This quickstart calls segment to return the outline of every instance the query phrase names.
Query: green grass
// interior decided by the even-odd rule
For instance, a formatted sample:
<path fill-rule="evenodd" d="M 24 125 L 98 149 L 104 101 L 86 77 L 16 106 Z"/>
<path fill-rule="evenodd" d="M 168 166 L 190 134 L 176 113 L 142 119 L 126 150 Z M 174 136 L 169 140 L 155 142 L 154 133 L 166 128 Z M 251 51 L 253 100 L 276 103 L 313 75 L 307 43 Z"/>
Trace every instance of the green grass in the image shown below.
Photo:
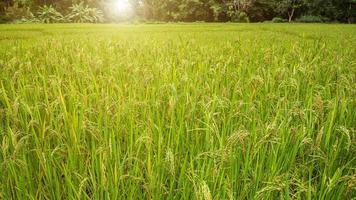
<path fill-rule="evenodd" d="M 356 86 L 356 25 L 250 24 L 164 24 L 158 25 L 0 25 L 0 199 L 247 199 L 351 199 L 356 196 Z"/>

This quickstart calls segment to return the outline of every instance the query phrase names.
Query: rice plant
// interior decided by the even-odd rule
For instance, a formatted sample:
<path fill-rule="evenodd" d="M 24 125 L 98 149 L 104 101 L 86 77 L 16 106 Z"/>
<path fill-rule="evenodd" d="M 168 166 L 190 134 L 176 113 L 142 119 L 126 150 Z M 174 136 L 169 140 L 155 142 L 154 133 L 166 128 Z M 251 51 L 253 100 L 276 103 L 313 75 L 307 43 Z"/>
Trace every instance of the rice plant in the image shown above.
<path fill-rule="evenodd" d="M 355 102 L 356 56 L 356 25 L 252 24 L 172 24 L 150 25 L 63 25 L 0 25 L 0 199 L 253 199 L 351 199 L 356 196 L 356 136 L 355 132 L 356 116 Z"/>

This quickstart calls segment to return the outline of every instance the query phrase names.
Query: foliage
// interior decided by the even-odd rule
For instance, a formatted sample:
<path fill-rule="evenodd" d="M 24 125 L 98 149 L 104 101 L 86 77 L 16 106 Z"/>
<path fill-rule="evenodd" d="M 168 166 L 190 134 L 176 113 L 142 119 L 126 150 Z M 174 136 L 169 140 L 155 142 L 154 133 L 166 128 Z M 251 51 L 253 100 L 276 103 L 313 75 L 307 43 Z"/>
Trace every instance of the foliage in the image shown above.
<path fill-rule="evenodd" d="M 42 23 L 44 22 L 32 14 L 31 15 L 25 18 L 22 18 L 18 20 L 13 21 L 13 23 L 20 24 L 29 24 L 38 23 Z"/>
<path fill-rule="evenodd" d="M 59 12 L 51 5 L 47 6 L 48 5 L 43 5 L 45 6 L 40 7 L 37 13 L 37 18 L 43 23 L 52 23 L 65 22 L 65 19 L 63 15 Z"/>
<path fill-rule="evenodd" d="M 33 16 L 31 10 L 30 12 L 30 8 L 25 6 L 21 6 L 17 3 L 16 3 L 10 7 L 8 7 L 5 9 L 5 13 L 4 17 L 1 17 L 5 20 L 8 19 L 14 21 L 19 20 L 24 18 L 28 18 Z"/>
<path fill-rule="evenodd" d="M 0 25 L 2 23 L 6 23 L 12 19 L 12 18 L 6 15 L 0 15 Z"/>
<path fill-rule="evenodd" d="M 230 15 L 232 23 L 233 22 L 241 22 L 248 23 L 250 21 L 246 13 L 242 11 L 238 12 L 234 13 L 236 12 L 234 12 Z"/>
<path fill-rule="evenodd" d="M 115 22 L 124 20 L 135 21 L 162 21 L 166 22 L 171 21 L 183 21 L 188 22 L 197 21 L 216 22 L 235 21 L 240 21 L 244 22 L 249 21 L 256 22 L 270 20 L 277 16 L 288 19 L 289 22 L 302 16 L 317 16 L 334 21 L 353 23 L 356 18 L 356 0 L 256 0 L 129 0 L 134 12 L 130 14 L 120 15 L 112 11 L 116 1 L 106 0 L 65 0 L 61 1 L 53 0 L 3 0 L 0 4 L 0 17 L 3 21 L 8 19 L 13 21 L 18 19 L 27 18 L 25 12 L 21 12 L 29 8 L 29 11 L 36 13 L 39 7 L 51 5 L 59 12 L 66 14 L 70 13 L 68 21 L 83 22 L 100 22 L 104 21 L 111 22 Z M 17 14 L 6 16 L 5 10 L 15 6 L 21 11 Z"/>
<path fill-rule="evenodd" d="M 0 199 L 59 199 L 119 199 L 201 199 L 207 200 L 234 199 L 240 200 L 308 199 L 325 200 L 352 199 L 355 195 L 356 153 L 355 56 L 356 26 L 343 25 L 235 24 L 205 24 L 110 25 L 98 26 L 87 24 L 58 24 L 50 26 L 36 24 L 31 26 L 7 25 L 0 26 Z"/>
<path fill-rule="evenodd" d="M 273 23 L 281 23 L 288 22 L 288 20 L 280 17 L 274 17 L 272 20 Z"/>
<path fill-rule="evenodd" d="M 79 4 L 75 4 L 70 7 L 70 12 L 66 17 L 67 20 L 71 22 L 80 23 L 93 23 L 102 22 L 104 17 L 102 11 L 96 8 L 91 8 L 87 5 L 84 4 L 84 2 L 80 2 Z"/>
<path fill-rule="evenodd" d="M 281 15 L 286 15 L 288 16 L 288 20 L 290 23 L 295 15 L 296 10 L 300 8 L 304 5 L 304 0 L 273 0 L 276 13 L 280 14 Z"/>
<path fill-rule="evenodd" d="M 308 15 L 304 15 L 302 16 L 295 21 L 306 23 L 319 23 L 323 22 L 323 19 L 319 16 Z"/>

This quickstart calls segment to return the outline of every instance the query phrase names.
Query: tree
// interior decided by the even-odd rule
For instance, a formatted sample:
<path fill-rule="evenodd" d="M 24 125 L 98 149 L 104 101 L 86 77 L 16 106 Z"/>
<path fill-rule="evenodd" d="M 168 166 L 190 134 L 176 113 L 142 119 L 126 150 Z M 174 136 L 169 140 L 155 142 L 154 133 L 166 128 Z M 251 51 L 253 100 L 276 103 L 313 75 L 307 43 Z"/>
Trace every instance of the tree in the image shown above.
<path fill-rule="evenodd" d="M 159 21 L 243 21 L 242 18 L 250 20 L 254 22 L 269 20 L 277 16 L 288 18 L 289 22 L 298 17 L 305 15 L 318 17 L 324 21 L 354 22 L 356 17 L 356 0 L 129 0 L 135 13 L 125 18 L 127 20 L 136 17 L 140 19 Z M 65 15 L 71 12 L 70 7 L 75 4 L 79 4 L 82 1 L 91 8 L 97 8 L 102 10 L 107 22 L 113 22 L 118 20 L 112 14 L 112 5 L 116 0 L 0 0 L 0 22 L 13 21 L 24 16 L 26 12 L 37 13 L 41 7 L 51 5 L 57 10 Z"/>
<path fill-rule="evenodd" d="M 261 21 L 270 20 L 277 15 L 275 13 L 273 1 L 269 0 L 254 0 L 249 8 L 246 12 L 247 12 L 251 21 Z"/>
<path fill-rule="evenodd" d="M 348 23 L 352 23 L 355 19 L 356 15 L 356 0 L 349 0 L 349 4 L 348 15 Z"/>
<path fill-rule="evenodd" d="M 291 22 L 294 16 L 296 9 L 300 8 L 303 4 L 304 3 L 303 0 L 276 0 L 278 1 L 274 1 L 274 5 L 276 12 L 283 15 L 286 14 L 288 15 L 288 21 Z"/>

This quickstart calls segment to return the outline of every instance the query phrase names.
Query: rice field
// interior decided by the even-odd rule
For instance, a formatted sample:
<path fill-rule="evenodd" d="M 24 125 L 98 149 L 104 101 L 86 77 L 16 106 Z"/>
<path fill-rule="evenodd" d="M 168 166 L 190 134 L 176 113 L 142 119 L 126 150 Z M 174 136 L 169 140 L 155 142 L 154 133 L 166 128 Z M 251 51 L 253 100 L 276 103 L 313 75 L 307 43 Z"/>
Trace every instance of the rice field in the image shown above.
<path fill-rule="evenodd" d="M 45 25 L 0 25 L 0 199 L 205 199 L 356 199 L 356 25 L 252 24 L 197 24 L 106 25 L 73 24 Z"/>

